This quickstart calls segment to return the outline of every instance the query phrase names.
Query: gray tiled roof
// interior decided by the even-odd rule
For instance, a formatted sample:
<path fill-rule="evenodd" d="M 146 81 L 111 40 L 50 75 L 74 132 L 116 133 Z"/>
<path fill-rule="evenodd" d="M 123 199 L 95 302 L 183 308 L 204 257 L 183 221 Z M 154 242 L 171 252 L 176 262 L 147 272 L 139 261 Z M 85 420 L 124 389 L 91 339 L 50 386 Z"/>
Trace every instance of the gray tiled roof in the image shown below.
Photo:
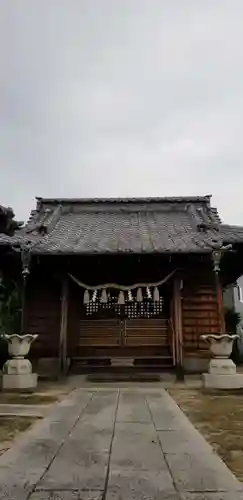
<path fill-rule="evenodd" d="M 210 252 L 212 248 L 225 242 L 232 242 L 243 241 L 243 231 L 234 233 L 234 227 L 221 225 L 217 210 L 210 207 L 210 197 L 205 197 L 118 199 L 45 199 L 37 198 L 37 208 L 31 214 L 29 221 L 24 229 L 18 232 L 18 236 L 11 238 L 0 236 L 0 243 L 5 244 L 30 241 L 35 244 L 34 253 L 66 254 L 138 253 L 187 253 Z"/>
<path fill-rule="evenodd" d="M 220 227 L 220 231 L 223 239 L 225 242 L 233 244 L 236 243 L 243 243 L 243 227 L 239 226 L 222 224 Z"/>

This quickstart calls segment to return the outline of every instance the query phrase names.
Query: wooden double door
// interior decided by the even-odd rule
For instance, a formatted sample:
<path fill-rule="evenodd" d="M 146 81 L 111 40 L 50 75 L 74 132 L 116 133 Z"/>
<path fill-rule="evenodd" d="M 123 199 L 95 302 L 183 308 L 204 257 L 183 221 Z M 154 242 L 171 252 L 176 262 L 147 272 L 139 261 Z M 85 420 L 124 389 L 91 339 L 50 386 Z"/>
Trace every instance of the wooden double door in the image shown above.
<path fill-rule="evenodd" d="M 77 347 L 78 355 L 85 357 L 111 357 L 115 356 L 120 357 L 159 356 L 163 355 L 164 349 L 169 347 L 169 320 L 165 318 L 152 318 L 122 319 L 117 317 L 106 319 L 82 319 L 80 323 L 79 342 Z"/>

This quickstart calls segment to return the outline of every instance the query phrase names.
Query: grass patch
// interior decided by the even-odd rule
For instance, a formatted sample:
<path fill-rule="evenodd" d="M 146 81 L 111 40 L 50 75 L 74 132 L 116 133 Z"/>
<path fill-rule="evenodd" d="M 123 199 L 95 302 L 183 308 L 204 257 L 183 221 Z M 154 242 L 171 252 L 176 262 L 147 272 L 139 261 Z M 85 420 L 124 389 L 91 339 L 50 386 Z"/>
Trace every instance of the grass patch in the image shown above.
<path fill-rule="evenodd" d="M 15 416 L 13 417 L 0 417 L 0 455 L 4 453 L 10 446 L 10 442 L 19 434 L 27 430 L 37 419 L 33 417 L 21 417 Z"/>
<path fill-rule="evenodd" d="M 243 481 L 243 402 L 242 391 L 233 393 L 230 391 L 216 391 L 207 393 L 202 390 L 178 389 L 172 389 L 168 391 L 180 407 L 217 452 L 240 481 Z"/>

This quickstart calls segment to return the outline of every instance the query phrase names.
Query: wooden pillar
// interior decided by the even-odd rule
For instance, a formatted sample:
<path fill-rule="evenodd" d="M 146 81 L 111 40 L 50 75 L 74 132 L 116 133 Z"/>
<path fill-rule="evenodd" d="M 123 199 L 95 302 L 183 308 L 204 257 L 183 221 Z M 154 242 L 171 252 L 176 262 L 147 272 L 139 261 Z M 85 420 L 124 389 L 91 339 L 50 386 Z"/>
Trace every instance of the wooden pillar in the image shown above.
<path fill-rule="evenodd" d="M 181 292 L 181 279 L 177 276 L 174 281 L 174 326 L 175 334 L 176 360 L 176 364 L 178 376 L 179 377 L 183 376 L 183 340 L 182 319 L 182 315 Z"/>
<path fill-rule="evenodd" d="M 215 277 L 216 289 L 217 298 L 218 310 L 219 317 L 220 331 L 221 334 L 225 333 L 225 320 L 224 313 L 223 292 L 222 285 L 220 277 L 220 264 L 222 257 L 223 252 L 231 248 L 231 245 L 212 251 L 212 261 L 213 259 Z"/>
<path fill-rule="evenodd" d="M 61 318 L 60 327 L 59 350 L 59 370 L 61 374 L 67 374 L 67 331 L 68 309 L 68 278 L 66 275 L 63 280 L 62 286 L 61 299 Z"/>
<path fill-rule="evenodd" d="M 218 311 L 219 314 L 220 334 L 224 334 L 226 330 L 225 325 L 224 307 L 223 298 L 223 291 L 221 282 L 220 277 L 218 273 L 216 273 L 216 291 L 217 295 Z"/>

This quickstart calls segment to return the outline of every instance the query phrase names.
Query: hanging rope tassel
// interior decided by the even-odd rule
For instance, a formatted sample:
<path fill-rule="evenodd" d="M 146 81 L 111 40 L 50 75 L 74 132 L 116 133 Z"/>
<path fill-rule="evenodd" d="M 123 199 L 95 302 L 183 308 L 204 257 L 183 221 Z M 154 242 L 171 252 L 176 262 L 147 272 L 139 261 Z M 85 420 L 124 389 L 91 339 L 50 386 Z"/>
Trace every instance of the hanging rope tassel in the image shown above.
<path fill-rule="evenodd" d="M 118 299 L 118 303 L 119 305 L 123 305 L 125 304 L 125 300 L 124 293 L 125 292 L 121 291 L 119 293 Z"/>
<path fill-rule="evenodd" d="M 87 290 L 85 290 L 83 300 L 83 304 L 88 304 L 90 301 L 89 291 Z"/>
<path fill-rule="evenodd" d="M 143 297 L 141 288 L 139 288 L 138 287 L 137 294 L 136 298 L 137 302 L 141 302 L 143 301 Z"/>
<path fill-rule="evenodd" d="M 132 291 L 130 289 L 128 292 L 128 301 L 133 301 Z"/>
<path fill-rule="evenodd" d="M 102 303 L 107 303 L 108 300 L 107 295 L 107 293 L 105 287 L 102 291 L 100 301 Z"/>
<path fill-rule="evenodd" d="M 160 298 L 159 290 L 158 287 L 155 287 L 153 293 L 153 301 L 155 302 L 159 302 Z"/>

